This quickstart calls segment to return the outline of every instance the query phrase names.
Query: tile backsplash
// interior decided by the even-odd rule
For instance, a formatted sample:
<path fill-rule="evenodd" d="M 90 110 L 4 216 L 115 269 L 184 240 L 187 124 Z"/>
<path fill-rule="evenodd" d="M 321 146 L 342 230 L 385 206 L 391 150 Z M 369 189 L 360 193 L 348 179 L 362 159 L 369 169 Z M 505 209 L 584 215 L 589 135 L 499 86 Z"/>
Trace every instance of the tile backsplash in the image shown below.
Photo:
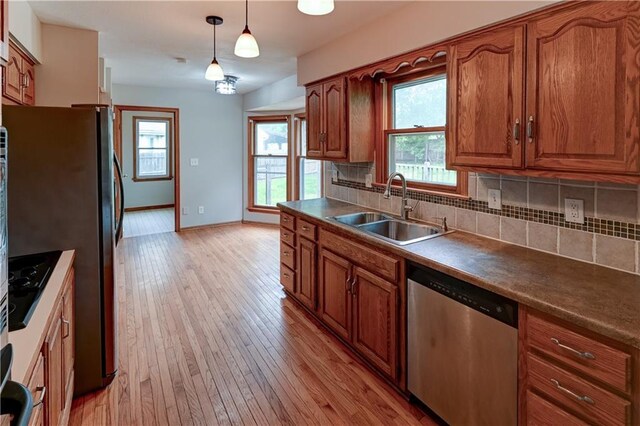
<path fill-rule="evenodd" d="M 519 245 L 629 272 L 640 274 L 640 201 L 638 185 L 630 185 L 541 178 L 533 178 L 469 173 L 469 200 L 409 191 L 410 196 L 417 204 L 410 217 L 420 220 L 446 216 L 449 227 L 486 236 Z M 365 188 L 365 174 L 375 175 L 375 166 L 369 163 L 345 164 L 326 162 L 325 167 L 325 196 L 396 214 L 400 211 L 399 191 L 393 191 L 391 199 L 383 199 L 383 188 Z M 582 199 L 584 203 L 585 222 L 581 225 L 564 221 L 564 198 Z M 489 189 L 501 189 L 502 210 L 489 209 L 487 201 Z M 336 170 L 338 175 L 338 182 L 332 182 L 332 174 Z"/>

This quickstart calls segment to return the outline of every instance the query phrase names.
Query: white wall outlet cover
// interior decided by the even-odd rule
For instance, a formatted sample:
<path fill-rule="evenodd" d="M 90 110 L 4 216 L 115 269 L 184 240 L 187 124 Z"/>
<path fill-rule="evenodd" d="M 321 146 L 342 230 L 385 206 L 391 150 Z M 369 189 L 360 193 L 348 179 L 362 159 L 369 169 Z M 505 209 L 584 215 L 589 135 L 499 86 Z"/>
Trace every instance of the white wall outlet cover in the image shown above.
<path fill-rule="evenodd" d="M 501 210 L 501 191 L 497 189 L 489 189 L 488 192 L 488 207 L 492 209 L 494 209 Z"/>
<path fill-rule="evenodd" d="M 204 206 L 199 206 L 198 209 L 198 213 L 200 214 L 204 214 Z"/>
<path fill-rule="evenodd" d="M 197 158 L 191 158 L 190 161 L 190 165 L 193 166 L 198 166 L 199 164 L 199 159 Z"/>
<path fill-rule="evenodd" d="M 337 170 L 333 170 L 332 173 L 332 181 L 337 182 L 338 180 L 338 172 Z"/>
<path fill-rule="evenodd" d="M 365 177 L 365 185 L 367 188 L 371 188 L 372 186 L 372 174 L 366 174 Z"/>
<path fill-rule="evenodd" d="M 565 198 L 565 221 L 568 222 L 579 223 L 584 224 L 584 200 L 579 199 L 575 199 Z"/>

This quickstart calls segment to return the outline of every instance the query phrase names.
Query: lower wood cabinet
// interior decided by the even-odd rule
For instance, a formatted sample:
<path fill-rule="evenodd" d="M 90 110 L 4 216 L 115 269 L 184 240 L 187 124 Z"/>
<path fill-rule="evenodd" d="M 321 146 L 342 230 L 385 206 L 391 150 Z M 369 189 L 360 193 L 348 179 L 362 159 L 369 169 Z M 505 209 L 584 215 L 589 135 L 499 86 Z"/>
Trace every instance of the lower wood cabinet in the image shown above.
<path fill-rule="evenodd" d="M 33 397 L 33 411 L 29 422 L 29 426 L 45 426 L 45 410 L 44 412 L 46 395 L 45 360 L 44 354 L 40 352 L 37 359 L 31 378 L 27 386 Z"/>
<path fill-rule="evenodd" d="M 351 272 L 352 266 L 349 261 L 325 249 L 321 249 L 320 255 L 319 284 L 319 298 L 318 313 L 323 322 L 344 339 L 351 340 L 351 308 L 349 287 L 351 278 Z"/>
<path fill-rule="evenodd" d="M 63 358 L 62 306 L 60 303 L 56 309 L 56 318 L 55 318 L 45 341 L 45 369 L 47 389 L 48 391 L 46 395 L 47 400 L 46 405 L 46 424 L 52 426 L 59 425 L 60 423 L 64 402 L 64 381 Z"/>
<path fill-rule="evenodd" d="M 316 265 L 317 251 L 316 244 L 302 237 L 298 241 L 298 284 L 295 293 L 298 299 L 309 308 L 313 310 L 316 308 Z"/>

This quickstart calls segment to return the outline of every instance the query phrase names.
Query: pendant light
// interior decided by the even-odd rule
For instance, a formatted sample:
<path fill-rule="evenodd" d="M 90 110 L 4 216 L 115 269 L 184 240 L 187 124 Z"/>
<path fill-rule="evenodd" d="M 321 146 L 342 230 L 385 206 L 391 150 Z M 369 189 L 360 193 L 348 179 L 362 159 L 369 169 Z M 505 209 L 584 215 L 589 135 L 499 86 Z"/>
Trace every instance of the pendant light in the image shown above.
<path fill-rule="evenodd" d="M 245 58 L 253 58 L 259 56 L 259 48 L 256 40 L 249 29 L 248 24 L 248 0 L 246 0 L 246 4 L 245 27 L 243 31 L 237 40 L 234 51 L 235 55 Z"/>
<path fill-rule="evenodd" d="M 319 16 L 317 15 L 325 15 L 331 13 L 334 9 L 334 0 L 298 0 L 297 5 L 299 11 L 305 14 Z"/>
<path fill-rule="evenodd" d="M 224 79 L 224 73 L 221 66 L 218 64 L 216 56 L 216 26 L 223 24 L 223 18 L 216 16 L 207 16 L 206 22 L 212 25 L 214 29 L 214 54 L 213 59 L 211 63 L 206 70 L 205 77 L 207 80 L 216 81 Z"/>

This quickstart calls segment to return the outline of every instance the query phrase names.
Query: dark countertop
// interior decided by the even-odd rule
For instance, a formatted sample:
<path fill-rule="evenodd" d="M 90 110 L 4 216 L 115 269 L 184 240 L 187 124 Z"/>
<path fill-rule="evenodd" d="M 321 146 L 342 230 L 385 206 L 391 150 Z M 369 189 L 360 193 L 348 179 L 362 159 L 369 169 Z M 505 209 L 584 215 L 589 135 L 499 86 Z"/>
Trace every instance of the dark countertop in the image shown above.
<path fill-rule="evenodd" d="M 640 349 L 640 276 L 514 245 L 460 231 L 405 246 L 398 246 L 325 217 L 373 210 L 369 208 L 331 199 L 312 200 L 287 202 L 277 204 L 282 211 L 304 215 L 326 228 L 337 230 L 389 252 L 471 283 L 600 334 Z"/>

